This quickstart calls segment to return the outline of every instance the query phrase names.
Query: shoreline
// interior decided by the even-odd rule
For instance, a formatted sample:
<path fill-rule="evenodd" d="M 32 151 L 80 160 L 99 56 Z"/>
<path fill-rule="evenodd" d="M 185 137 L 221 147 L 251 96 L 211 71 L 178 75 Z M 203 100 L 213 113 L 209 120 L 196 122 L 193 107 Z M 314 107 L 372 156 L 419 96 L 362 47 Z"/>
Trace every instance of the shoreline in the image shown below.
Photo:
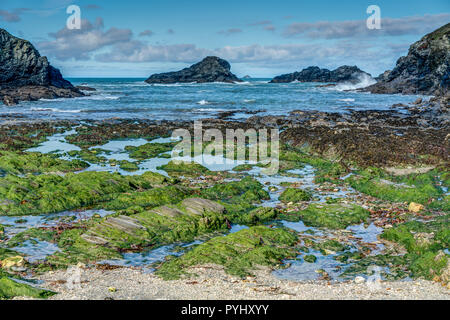
<path fill-rule="evenodd" d="M 223 268 L 214 264 L 190 269 L 199 277 L 183 280 L 165 281 L 152 274 L 144 273 L 138 269 L 124 268 L 103 271 L 95 268 L 83 269 L 81 275 L 81 289 L 69 290 L 64 282 L 67 278 L 65 271 L 60 271 L 43 274 L 39 279 L 45 281 L 43 286 L 48 289 L 58 291 L 57 295 L 50 297 L 49 300 L 197 300 L 450 300 L 450 290 L 438 283 L 424 280 L 398 281 L 381 281 L 378 288 L 370 289 L 366 283 L 356 283 L 352 281 L 336 283 L 325 281 L 319 281 L 297 282 L 279 279 L 272 275 L 269 268 L 261 268 L 255 272 L 255 277 L 240 279 L 224 273 Z"/>

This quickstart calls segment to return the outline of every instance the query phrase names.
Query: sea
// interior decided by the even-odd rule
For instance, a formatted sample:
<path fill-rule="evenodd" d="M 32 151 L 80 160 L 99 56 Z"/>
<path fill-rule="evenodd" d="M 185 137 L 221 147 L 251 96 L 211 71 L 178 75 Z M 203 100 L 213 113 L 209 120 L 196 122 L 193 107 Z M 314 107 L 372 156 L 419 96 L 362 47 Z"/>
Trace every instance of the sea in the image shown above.
<path fill-rule="evenodd" d="M 244 119 L 254 115 L 286 115 L 295 110 L 315 110 L 329 112 L 349 112 L 353 110 L 389 110 L 393 104 L 408 104 L 423 96 L 413 95 L 381 95 L 354 91 L 370 84 L 374 81 L 366 79 L 357 84 L 340 84 L 335 87 L 320 87 L 318 83 L 295 83 L 272 84 L 269 79 L 248 79 L 241 83 L 171 84 L 148 85 L 143 78 L 74 78 L 69 80 L 75 85 L 83 85 L 95 88 L 96 92 L 89 92 L 90 96 L 70 99 L 41 100 L 32 102 L 23 102 L 11 108 L 0 104 L 0 116 L 18 114 L 24 118 L 37 119 L 53 119 L 100 120 L 113 118 L 163 120 L 192 120 L 217 117 L 221 112 L 235 111 L 231 119 Z"/>

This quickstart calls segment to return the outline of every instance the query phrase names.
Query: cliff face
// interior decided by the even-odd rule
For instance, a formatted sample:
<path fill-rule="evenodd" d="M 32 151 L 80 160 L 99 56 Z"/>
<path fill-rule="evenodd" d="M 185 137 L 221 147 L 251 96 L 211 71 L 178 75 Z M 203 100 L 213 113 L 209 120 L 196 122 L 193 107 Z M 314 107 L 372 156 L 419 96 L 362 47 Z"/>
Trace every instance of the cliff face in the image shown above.
<path fill-rule="evenodd" d="M 363 90 L 375 93 L 386 93 L 390 94 L 394 93 L 411 94 L 440 95 L 448 95 L 450 80 L 450 23 L 425 36 L 420 40 L 412 45 L 409 50 L 408 55 L 400 58 L 392 71 L 387 71 L 378 78 L 379 82 Z"/>
<path fill-rule="evenodd" d="M 274 78 L 270 83 L 287 83 L 295 81 L 304 82 L 347 82 L 356 83 L 360 82 L 360 78 L 362 75 L 369 76 L 371 75 L 361 70 L 355 66 L 342 66 L 332 71 L 326 69 L 322 69 L 316 66 L 312 66 L 302 70 L 303 71 L 282 75 Z"/>
<path fill-rule="evenodd" d="M 63 78 L 59 70 L 51 66 L 46 57 L 42 57 L 30 42 L 13 36 L 3 29 L 0 29 L 0 96 L 5 104 L 11 105 L 23 100 L 33 100 L 43 98 L 82 96 L 83 94 L 68 81 Z M 33 94 L 34 89 L 40 89 Z M 40 97 L 41 93 L 44 96 Z"/>
<path fill-rule="evenodd" d="M 217 57 L 212 57 L 207 57 L 200 62 L 180 71 L 166 73 L 154 74 L 145 81 L 150 84 L 162 84 L 185 83 L 190 83 L 194 82 L 198 83 L 217 82 L 225 82 L 229 83 L 240 82 L 242 81 L 232 73 L 230 64 L 226 61 Z"/>

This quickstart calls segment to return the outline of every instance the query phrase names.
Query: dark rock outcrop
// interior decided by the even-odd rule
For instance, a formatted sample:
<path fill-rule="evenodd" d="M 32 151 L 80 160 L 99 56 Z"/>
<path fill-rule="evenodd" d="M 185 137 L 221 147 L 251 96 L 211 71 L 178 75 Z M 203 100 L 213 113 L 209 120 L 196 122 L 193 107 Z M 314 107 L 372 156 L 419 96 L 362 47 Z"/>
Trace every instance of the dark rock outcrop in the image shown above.
<path fill-rule="evenodd" d="M 200 62 L 180 71 L 166 73 L 154 74 L 145 81 L 150 84 L 162 84 L 185 83 L 191 83 L 224 82 L 229 83 L 240 82 L 242 81 L 232 73 L 230 64 L 226 61 L 217 57 L 209 56 Z"/>
<path fill-rule="evenodd" d="M 46 57 L 42 57 L 30 42 L 13 36 L 3 29 L 0 29 L 0 98 L 6 105 L 12 105 L 24 100 L 36 100 L 42 98 L 75 97 L 83 96 L 83 94 L 68 81 L 63 78 L 59 70 L 51 66 Z"/>
<path fill-rule="evenodd" d="M 356 83 L 360 82 L 361 76 L 372 76 L 355 66 L 342 66 L 332 71 L 326 69 L 322 69 L 316 66 L 312 66 L 305 69 L 299 72 L 296 72 L 275 77 L 270 83 L 287 83 L 296 81 L 301 82 L 332 82 L 336 83 L 343 82 Z"/>
<path fill-rule="evenodd" d="M 450 82 L 450 23 L 425 36 L 420 40 L 412 45 L 409 50 L 408 55 L 400 58 L 397 62 L 396 67 L 391 71 L 387 71 L 377 78 L 378 83 L 363 89 L 373 93 L 396 94 L 394 93 L 411 94 L 440 95 L 448 95 Z"/>

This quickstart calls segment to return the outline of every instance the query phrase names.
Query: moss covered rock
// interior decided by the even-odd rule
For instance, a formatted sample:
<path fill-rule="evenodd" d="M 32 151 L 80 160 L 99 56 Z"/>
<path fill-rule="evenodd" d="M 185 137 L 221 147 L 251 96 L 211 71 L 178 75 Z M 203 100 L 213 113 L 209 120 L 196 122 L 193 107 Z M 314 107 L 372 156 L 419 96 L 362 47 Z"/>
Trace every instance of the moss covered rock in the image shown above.
<path fill-rule="evenodd" d="M 294 188 L 287 188 L 280 196 L 279 200 L 285 203 L 289 203 L 291 202 L 296 203 L 304 201 L 308 201 L 311 200 L 311 195 L 307 192 L 303 190 Z"/>
<path fill-rule="evenodd" d="M 187 268 L 199 265 L 211 264 L 215 264 L 224 266 L 227 273 L 242 277 L 249 275 L 254 268 L 258 266 L 265 266 L 276 267 L 281 265 L 283 260 L 289 258 L 294 258 L 297 251 L 294 246 L 297 241 L 297 236 L 293 233 L 283 229 L 273 229 L 263 226 L 257 226 L 228 235 L 224 237 L 216 237 L 196 247 L 180 257 L 167 260 L 155 273 L 165 279 L 177 279 L 186 274 Z"/>
<path fill-rule="evenodd" d="M 7 215 L 18 215 L 52 213 L 84 207 L 91 206 L 103 202 L 114 200 L 121 194 L 129 192 L 146 190 L 165 182 L 167 178 L 161 175 L 149 172 L 139 176 L 123 176 L 119 174 L 113 174 L 105 172 L 83 172 L 78 174 L 70 173 L 64 176 L 54 175 L 46 175 L 23 177 L 10 176 L 0 179 L 0 198 L 5 200 L 0 201 L 0 213 Z"/>
<path fill-rule="evenodd" d="M 307 226 L 320 227 L 324 227 L 332 229 L 344 229 L 349 226 L 367 221 L 370 215 L 369 211 L 353 204 L 335 203 L 337 204 L 312 204 L 306 209 L 302 211 L 291 213 L 288 215 L 281 216 L 280 218 L 289 220 L 290 221 L 297 221 L 302 220 Z"/>
<path fill-rule="evenodd" d="M 27 153 L 4 151 L 0 151 L 0 171 L 5 173 L 16 174 L 38 173 L 57 172 L 66 172 L 79 171 L 90 166 L 87 163 L 79 160 L 70 161 L 58 159 L 55 156 L 38 153 Z"/>

